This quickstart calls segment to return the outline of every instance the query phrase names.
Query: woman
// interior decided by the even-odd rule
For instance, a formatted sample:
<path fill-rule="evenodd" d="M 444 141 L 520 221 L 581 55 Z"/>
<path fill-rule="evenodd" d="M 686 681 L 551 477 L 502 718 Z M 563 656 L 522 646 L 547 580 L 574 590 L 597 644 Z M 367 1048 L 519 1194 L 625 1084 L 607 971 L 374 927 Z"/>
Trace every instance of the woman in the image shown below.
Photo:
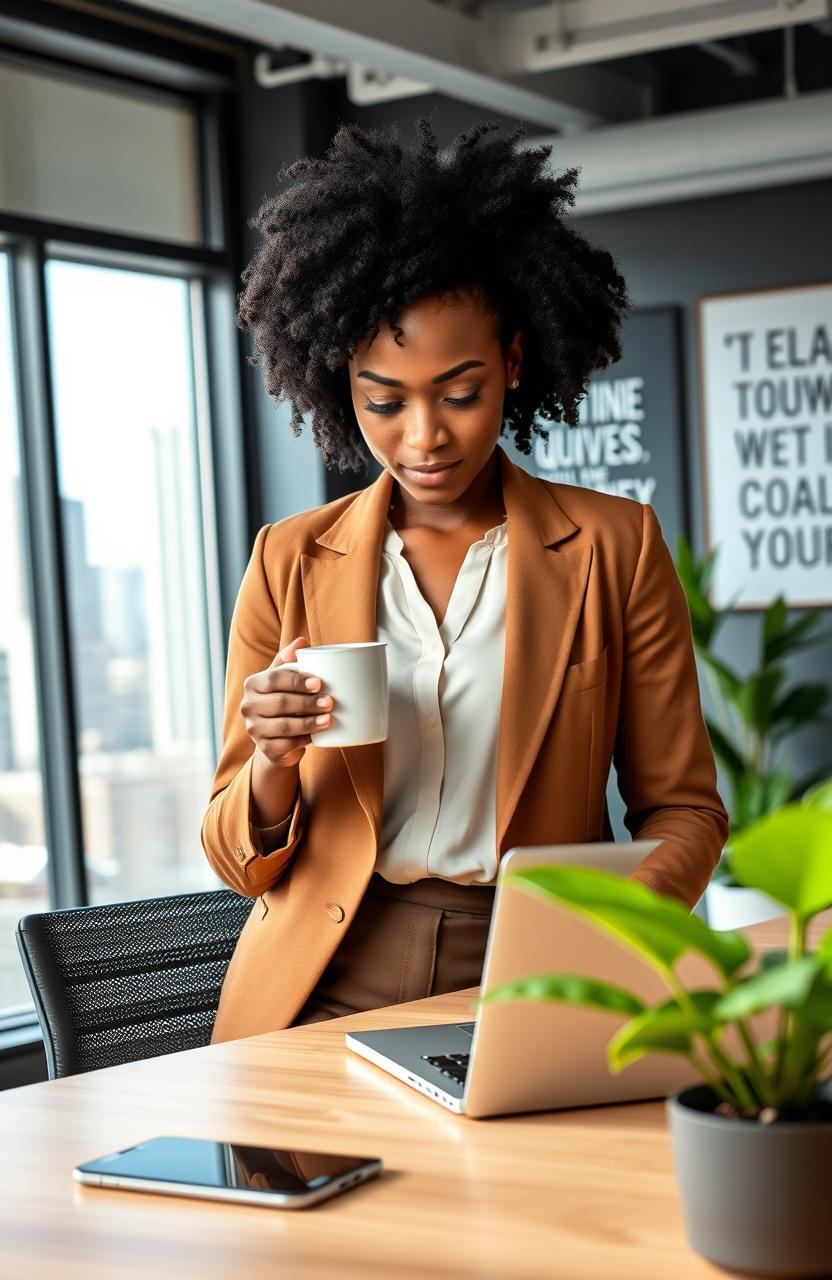
<path fill-rule="evenodd" d="M 627 290 L 611 258 L 563 223 L 578 171 L 547 172 L 548 147 L 518 150 L 522 126 L 506 137 L 480 125 L 440 154 L 428 123 L 420 120 L 418 141 L 404 150 L 395 136 L 342 126 L 323 160 L 300 160 L 286 171 L 292 185 L 262 206 L 256 222 L 266 241 L 244 273 L 238 323 L 250 328 L 269 394 L 292 402 L 295 435 L 306 413 L 326 465 L 357 469 L 372 455 L 384 470 L 363 490 L 259 530 L 237 601 L 230 632 L 223 748 L 201 834 L 208 859 L 225 883 L 256 901 L 226 975 L 213 1039 L 229 1039 L 477 984 L 480 977 L 499 857 L 513 846 L 610 838 L 604 786 L 614 761 L 632 836 L 661 842 L 633 873 L 652 887 L 693 905 L 718 861 L 728 827 L 702 716 L 685 599 L 652 510 L 632 501 L 536 479 L 510 461 L 497 439 L 509 431 L 524 454 L 545 419 L 575 424 L 589 374 L 617 359 Z M 281 668 L 303 645 L 385 639 L 391 684 L 390 733 L 385 744 L 308 751 L 338 706 L 320 682 Z"/>

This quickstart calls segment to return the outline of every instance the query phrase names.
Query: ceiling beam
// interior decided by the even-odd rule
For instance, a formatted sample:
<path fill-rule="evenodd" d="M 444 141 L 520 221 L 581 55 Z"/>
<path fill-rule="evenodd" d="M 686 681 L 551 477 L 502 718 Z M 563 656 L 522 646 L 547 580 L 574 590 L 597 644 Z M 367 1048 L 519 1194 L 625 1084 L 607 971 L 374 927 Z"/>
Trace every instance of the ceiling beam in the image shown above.
<path fill-rule="evenodd" d="M 489 16 L 472 16 L 428 0 L 246 0 L 132 0 L 143 7 L 230 33 L 272 49 L 284 45 L 358 63 L 432 86 L 437 91 L 495 113 L 507 115 L 554 130 L 572 133 L 606 121 L 626 120 L 643 115 L 643 90 L 637 83 L 605 68 L 568 69 L 544 76 L 504 67 L 495 49 Z"/>
<path fill-rule="evenodd" d="M 828 122 L 832 113 L 832 90 L 804 92 L 794 99 L 778 97 L 733 106 L 678 113 L 649 120 L 597 129 L 577 138 L 535 138 L 534 145 L 549 142 L 555 144 L 549 163 L 553 172 L 578 164 L 582 170 L 572 213 L 579 216 L 666 202 L 830 178 L 832 169 Z"/>
<path fill-rule="evenodd" d="M 482 12 L 492 48 L 499 50 L 500 64 L 506 72 L 530 72 L 575 67 L 662 49 L 710 41 L 829 18 L 832 8 L 832 0 L 614 0 L 556 0 L 520 10 L 506 9 L 492 3 Z"/>

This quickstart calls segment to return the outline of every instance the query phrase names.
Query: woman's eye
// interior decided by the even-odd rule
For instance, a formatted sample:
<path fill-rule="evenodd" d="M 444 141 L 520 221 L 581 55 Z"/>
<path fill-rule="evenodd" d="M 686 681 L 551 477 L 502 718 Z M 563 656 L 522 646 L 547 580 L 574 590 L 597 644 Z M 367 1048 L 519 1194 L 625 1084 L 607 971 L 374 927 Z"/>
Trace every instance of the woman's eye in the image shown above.
<path fill-rule="evenodd" d="M 368 399 L 364 407 L 368 411 L 381 414 L 390 414 L 396 412 L 403 402 L 388 402 L 380 403 L 374 402 Z"/>
<path fill-rule="evenodd" d="M 379 403 L 368 399 L 364 406 L 367 411 L 380 414 L 392 414 L 397 412 L 404 403 L 400 401 Z M 480 399 L 479 389 L 465 397 L 459 398 L 446 397 L 444 402 L 455 406 L 465 406 Z"/>

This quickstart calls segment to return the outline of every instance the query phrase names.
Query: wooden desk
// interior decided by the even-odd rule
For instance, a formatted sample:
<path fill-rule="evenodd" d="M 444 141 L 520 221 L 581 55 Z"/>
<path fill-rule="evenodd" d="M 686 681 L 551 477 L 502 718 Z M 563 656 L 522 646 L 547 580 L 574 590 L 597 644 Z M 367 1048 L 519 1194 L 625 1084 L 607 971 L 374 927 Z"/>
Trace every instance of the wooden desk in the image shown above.
<path fill-rule="evenodd" d="M 473 991 L 7 1091 L 0 1096 L 0 1241 L 5 1275 L 69 1280 L 130 1280 L 134 1277 L 263 1280 L 456 1280 L 481 1276 L 495 1279 L 671 1280 L 722 1275 L 691 1252 L 685 1242 L 662 1103 L 641 1104 L 479 1121 L 454 1116 L 344 1048 L 344 1030 L 469 1019 Z M 74 1164 L 162 1133 L 375 1155 L 386 1163 L 381 1178 L 308 1211 L 285 1212 L 79 1187 L 70 1176 Z M 760 925 L 769 946 L 782 941 L 782 930 Z"/>

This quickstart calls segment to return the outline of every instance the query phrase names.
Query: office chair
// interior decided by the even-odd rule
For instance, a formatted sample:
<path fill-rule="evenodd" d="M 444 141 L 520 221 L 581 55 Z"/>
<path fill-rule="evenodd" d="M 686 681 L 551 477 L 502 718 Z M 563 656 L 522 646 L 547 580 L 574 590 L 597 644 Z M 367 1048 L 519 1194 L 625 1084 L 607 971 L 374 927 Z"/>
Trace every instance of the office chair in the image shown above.
<path fill-rule="evenodd" d="M 222 982 L 232 953 L 253 902 L 225 889 L 26 915 L 20 919 L 16 932 L 18 946 L 41 1026 L 50 1079 L 206 1045 L 211 1037 Z"/>

